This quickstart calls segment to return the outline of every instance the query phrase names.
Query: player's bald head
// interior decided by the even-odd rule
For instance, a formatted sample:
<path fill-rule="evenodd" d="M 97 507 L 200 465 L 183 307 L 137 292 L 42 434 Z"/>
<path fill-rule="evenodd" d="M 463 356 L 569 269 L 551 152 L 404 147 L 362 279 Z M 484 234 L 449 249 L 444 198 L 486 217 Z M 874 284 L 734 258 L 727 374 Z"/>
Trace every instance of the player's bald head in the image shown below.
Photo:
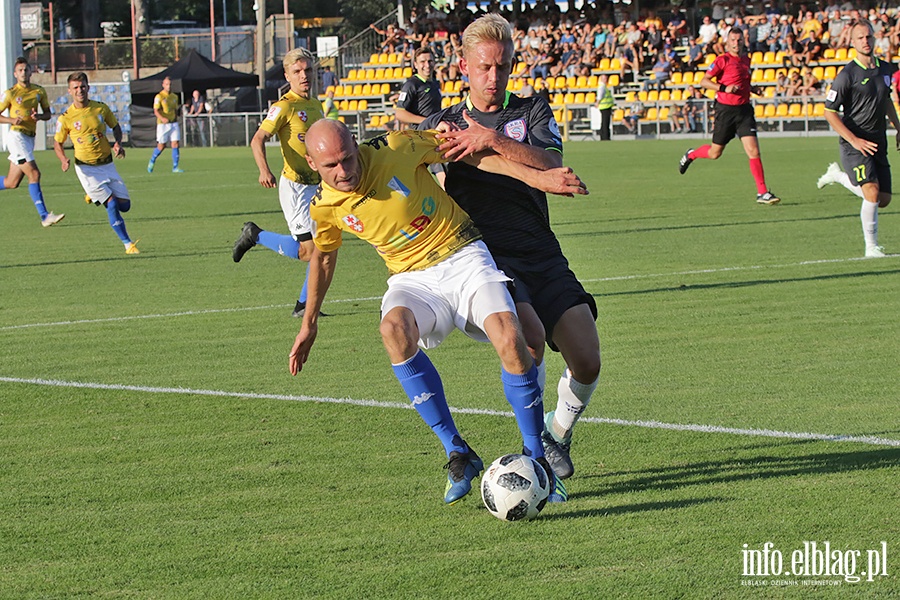
<path fill-rule="evenodd" d="M 322 119 L 312 124 L 307 132 L 305 141 L 307 152 L 314 160 L 324 152 L 333 151 L 343 148 L 349 148 L 355 146 L 352 134 L 343 122 L 332 119 Z"/>

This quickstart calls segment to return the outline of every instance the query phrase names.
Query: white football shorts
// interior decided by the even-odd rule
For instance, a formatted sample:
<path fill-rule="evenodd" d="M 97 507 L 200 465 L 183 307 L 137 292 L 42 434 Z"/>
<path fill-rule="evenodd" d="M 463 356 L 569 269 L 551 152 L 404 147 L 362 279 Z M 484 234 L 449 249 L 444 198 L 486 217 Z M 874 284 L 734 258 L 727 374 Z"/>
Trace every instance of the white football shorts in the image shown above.
<path fill-rule="evenodd" d="M 382 300 L 381 312 L 382 317 L 395 307 L 409 308 L 414 314 L 420 337 L 418 344 L 423 350 L 437 347 L 454 329 L 458 329 L 471 338 L 483 342 L 489 341 L 483 329 L 485 320 L 489 315 L 502 312 L 516 313 L 515 305 L 507 289 L 508 276 L 498 270 L 492 257 L 482 241 L 477 241 L 466 246 L 437 264 L 423 270 L 395 274 L 388 279 L 388 289 Z"/>
<path fill-rule="evenodd" d="M 89 165 L 75 165 L 75 170 L 85 192 L 90 197 L 92 202 L 99 205 L 108 200 L 111 196 L 122 199 L 130 199 L 129 193 L 114 164 L 109 163 L 104 165 L 93 166 Z"/>
<path fill-rule="evenodd" d="M 176 121 L 175 122 L 165 123 L 166 124 L 158 123 L 157 126 L 157 144 L 164 144 L 172 142 L 180 142 L 180 123 Z"/>
<path fill-rule="evenodd" d="M 280 204 L 291 235 L 296 236 L 312 233 L 312 222 L 310 216 L 310 204 L 319 186 L 297 183 L 281 175 L 278 188 Z"/>
<path fill-rule="evenodd" d="M 35 138 L 24 134 L 22 132 L 9 130 L 7 140 L 7 148 L 9 152 L 9 161 L 15 164 L 22 164 L 35 161 L 34 152 Z"/>

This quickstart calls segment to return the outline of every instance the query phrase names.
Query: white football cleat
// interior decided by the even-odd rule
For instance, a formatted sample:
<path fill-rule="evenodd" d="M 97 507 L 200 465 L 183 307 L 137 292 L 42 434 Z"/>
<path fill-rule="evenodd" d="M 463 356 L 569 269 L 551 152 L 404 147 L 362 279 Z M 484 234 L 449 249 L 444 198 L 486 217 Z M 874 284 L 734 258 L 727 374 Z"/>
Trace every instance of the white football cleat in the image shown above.
<path fill-rule="evenodd" d="M 871 246 L 866 248 L 865 257 L 868 258 L 881 258 L 887 256 L 882 246 Z"/>
<path fill-rule="evenodd" d="M 44 228 L 49 227 L 55 224 L 64 219 L 65 214 L 56 214 L 51 212 L 40 222 Z"/>
<path fill-rule="evenodd" d="M 818 189 L 821 189 L 826 186 L 838 182 L 837 178 L 842 171 L 838 163 L 832 162 L 829 165 L 825 173 L 818 179 L 817 184 Z"/>

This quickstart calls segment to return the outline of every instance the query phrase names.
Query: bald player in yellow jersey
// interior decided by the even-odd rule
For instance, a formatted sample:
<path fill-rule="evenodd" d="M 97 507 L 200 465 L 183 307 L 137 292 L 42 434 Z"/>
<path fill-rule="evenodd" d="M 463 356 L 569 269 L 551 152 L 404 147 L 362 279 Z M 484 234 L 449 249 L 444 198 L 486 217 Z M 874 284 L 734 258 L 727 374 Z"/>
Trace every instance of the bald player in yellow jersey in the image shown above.
<path fill-rule="evenodd" d="M 523 452 L 543 464 L 552 483 L 550 501 L 566 501 L 566 491 L 547 464 L 541 442 L 543 407 L 536 366 L 529 352 L 506 284 L 511 280 L 498 269 L 469 216 L 440 188 L 427 166 L 443 161 L 435 131 L 405 131 L 388 133 L 357 146 L 345 124 L 327 118 L 312 125 L 307 135 L 307 160 L 323 179 L 310 211 L 315 225 L 307 307 L 300 332 L 291 350 L 288 367 L 294 376 L 303 368 L 318 333 L 318 310 L 332 279 L 344 231 L 370 243 L 382 257 L 391 273 L 382 303 L 381 335 L 395 374 L 416 411 L 439 438 L 448 458 L 444 502 L 453 505 L 469 492 L 484 463 L 460 435 L 450 413 L 440 376 L 423 349 L 435 348 L 456 328 L 478 341 L 491 341 L 501 361 L 504 392 L 515 414 L 523 442 Z M 587 193 L 581 181 L 567 167 L 539 171 L 496 155 L 465 159 L 481 169 L 514 177 L 542 190 L 566 194 Z"/>
<path fill-rule="evenodd" d="M 24 176 L 28 176 L 28 186 L 29 194 L 38 212 L 43 227 L 49 227 L 62 220 L 65 215 L 49 212 L 46 208 L 40 183 L 41 174 L 34 157 L 34 151 L 37 120 L 48 121 L 51 116 L 48 98 L 45 89 L 30 82 L 32 72 L 29 64 L 24 57 L 20 57 L 15 61 L 14 74 L 17 83 L 0 97 L 0 113 L 9 110 L 9 117 L 0 115 L 0 122 L 11 125 L 7 141 L 10 165 L 8 176 L 0 180 L 0 190 L 17 188 Z"/>
<path fill-rule="evenodd" d="M 245 222 L 241 235 L 235 243 L 233 251 L 233 260 L 238 263 L 245 253 L 258 243 L 284 256 L 308 261 L 312 250 L 312 230 L 309 215 L 309 205 L 320 181 L 319 175 L 307 164 L 305 137 L 310 125 L 325 117 L 321 102 L 313 96 L 313 83 L 316 77 L 316 64 L 313 55 L 302 47 L 288 53 L 283 60 L 284 73 L 291 89 L 271 106 L 250 144 L 259 172 L 259 183 L 265 188 L 278 188 L 280 204 L 291 235 L 283 235 L 261 229 L 253 222 Z M 279 139 L 283 161 L 283 168 L 277 184 L 266 157 L 266 143 L 276 134 Z M 307 287 L 305 281 L 291 316 L 300 317 L 305 309 Z"/>
<path fill-rule="evenodd" d="M 181 131 L 178 119 L 178 111 L 180 107 L 180 102 L 178 94 L 171 91 L 171 78 L 165 77 L 162 82 L 162 90 L 154 97 L 153 110 L 157 120 L 157 146 L 148 163 L 147 169 L 148 173 L 152 173 L 157 159 L 164 150 L 167 143 L 171 144 L 173 161 L 172 173 L 183 173 L 183 170 L 179 168 Z"/>
<path fill-rule="evenodd" d="M 113 155 L 120 159 L 126 155 L 122 143 L 122 131 L 115 116 L 107 105 L 101 102 L 90 100 L 88 79 L 85 73 L 77 72 L 68 76 L 68 91 L 74 102 L 58 117 L 57 132 L 54 138 L 54 150 L 60 161 L 63 172 L 67 172 L 71 164 L 63 146 L 67 138 L 71 138 L 74 148 L 76 174 L 85 192 L 87 201 L 106 207 L 110 225 L 124 245 L 126 254 L 140 254 L 139 250 L 128 234 L 121 213 L 129 211 L 131 206 L 130 195 L 113 162 Z M 110 146 L 107 136 L 107 128 L 112 128 L 115 143 Z"/>

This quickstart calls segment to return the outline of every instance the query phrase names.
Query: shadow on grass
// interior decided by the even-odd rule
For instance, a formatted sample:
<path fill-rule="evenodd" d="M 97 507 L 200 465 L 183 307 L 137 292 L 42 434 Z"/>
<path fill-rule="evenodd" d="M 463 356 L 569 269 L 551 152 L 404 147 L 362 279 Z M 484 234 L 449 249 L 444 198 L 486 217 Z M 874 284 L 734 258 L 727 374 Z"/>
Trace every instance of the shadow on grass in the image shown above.
<path fill-rule="evenodd" d="M 726 502 L 733 499 L 725 497 L 709 497 L 672 501 L 637 503 L 598 509 L 574 511 L 562 511 L 556 514 L 553 509 L 555 505 L 546 505 L 540 516 L 541 521 L 587 517 L 599 517 L 622 514 L 630 514 L 644 512 L 679 509 L 713 503 Z M 579 494 L 569 497 L 574 498 L 592 494 Z"/>
<path fill-rule="evenodd" d="M 699 290 L 737 288 L 764 285 L 775 285 L 787 283 L 822 281 L 900 274 L 900 268 L 881 271 L 865 271 L 850 273 L 823 275 L 808 277 L 782 278 L 700 284 L 686 284 L 648 289 L 606 293 L 596 293 L 592 294 L 595 298 L 639 295 L 657 293 L 695 291 Z"/>
<path fill-rule="evenodd" d="M 896 468 L 900 466 L 900 449 L 886 449 L 856 452 L 830 452 L 814 453 L 801 456 L 784 456 L 761 455 L 741 457 L 720 461 L 711 461 L 631 471 L 624 471 L 584 476 L 584 479 L 600 480 L 601 485 L 590 491 L 573 494 L 572 498 L 587 496 L 605 496 L 610 494 L 627 493 L 649 490 L 668 490 L 692 486 L 819 474 Z M 804 443 L 812 445 L 821 442 L 809 441 Z M 616 481 L 604 482 L 612 479 Z"/>

